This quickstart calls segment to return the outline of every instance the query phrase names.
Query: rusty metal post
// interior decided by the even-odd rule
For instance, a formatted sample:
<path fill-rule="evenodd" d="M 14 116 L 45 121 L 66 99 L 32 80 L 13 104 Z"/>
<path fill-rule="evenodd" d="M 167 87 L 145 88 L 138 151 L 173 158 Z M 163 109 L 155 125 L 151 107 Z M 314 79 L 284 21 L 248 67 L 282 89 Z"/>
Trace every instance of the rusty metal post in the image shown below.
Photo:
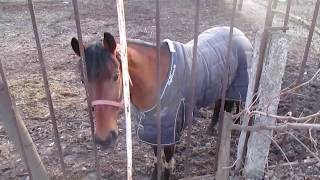
<path fill-rule="evenodd" d="M 277 9 L 279 0 L 273 0 L 272 6 L 272 10 L 273 10 L 276 9 Z M 275 14 L 273 11 L 271 13 L 271 21 L 273 21 Z"/>
<path fill-rule="evenodd" d="M 187 154 L 185 162 L 185 175 L 188 176 L 190 175 L 190 161 L 189 161 L 191 154 L 191 137 L 192 123 L 193 115 L 192 117 L 194 105 L 195 84 L 196 73 L 195 72 L 196 68 L 197 54 L 198 38 L 199 30 L 199 20 L 200 4 L 200 0 L 197 0 L 196 3 L 195 19 L 194 30 L 194 36 L 193 55 L 192 63 L 191 76 L 191 89 L 192 87 L 191 93 L 191 97 L 190 101 L 187 105 L 187 127 L 188 125 L 187 134 Z"/>
<path fill-rule="evenodd" d="M 49 85 L 48 80 L 46 68 L 43 56 L 40 40 L 36 22 L 34 10 L 32 0 L 28 0 L 28 7 L 30 12 L 32 23 L 35 39 L 37 47 L 39 61 L 42 74 L 46 96 L 49 108 L 50 115 L 53 128 L 54 136 L 55 143 L 58 149 L 58 153 L 61 167 L 64 179 L 68 178 L 67 177 L 63 156 L 63 154 L 60 141 L 59 133 L 56 121 L 52 99 Z"/>
<path fill-rule="evenodd" d="M 88 110 L 89 117 L 91 126 L 91 133 L 93 141 L 94 151 L 95 160 L 95 164 L 97 175 L 97 179 L 100 180 L 101 178 L 101 173 L 100 166 L 97 149 L 96 142 L 94 136 L 94 125 L 93 116 L 90 106 L 91 108 L 91 98 L 88 93 L 88 81 L 86 67 L 85 59 L 84 48 L 82 45 L 83 43 L 82 39 L 82 35 L 80 23 L 80 19 L 77 0 L 72 0 L 73 4 L 74 13 L 75 17 L 76 26 L 77 30 L 77 34 L 80 46 L 79 48 L 80 48 L 81 63 L 85 87 Z"/>
<path fill-rule="evenodd" d="M 242 10 L 243 4 L 243 0 L 239 0 L 238 9 L 240 12 Z"/>
<path fill-rule="evenodd" d="M 287 4 L 285 17 L 284 22 L 284 27 L 287 27 L 288 25 L 290 12 L 292 3 L 292 0 L 288 0 Z M 286 30 L 283 30 L 284 33 Z"/>
<path fill-rule="evenodd" d="M 228 76 L 230 72 L 229 71 L 228 61 L 230 58 L 230 57 L 232 46 L 233 33 L 235 14 L 236 12 L 237 0 L 233 0 L 232 16 L 231 17 L 230 28 L 228 44 L 227 48 L 226 57 L 224 63 L 225 72 L 223 80 L 222 93 L 221 103 L 218 121 L 219 122 L 218 131 L 218 139 L 217 144 L 220 145 L 221 142 L 222 132 L 222 128 L 224 125 L 223 119 L 224 117 L 224 110 L 225 100 L 228 82 L 229 79 Z M 218 166 L 218 161 L 216 161 L 215 168 L 216 171 Z M 219 159 L 219 153 L 216 154 L 216 159 Z M 220 146 L 219 147 L 218 145 L 217 152 L 221 151 L 220 150 Z"/>
<path fill-rule="evenodd" d="M 157 125 L 157 180 L 161 180 L 162 168 L 162 161 L 161 154 L 162 156 L 161 149 L 161 138 L 162 134 L 161 129 L 161 116 L 160 118 L 161 107 L 160 98 L 161 94 L 160 71 L 160 7 L 159 0 L 156 0 L 156 44 L 157 54 L 156 58 L 157 64 L 156 76 L 157 82 Z"/>
<path fill-rule="evenodd" d="M 310 28 L 307 42 L 305 48 L 304 54 L 303 56 L 303 60 L 300 67 L 299 74 L 297 81 L 297 84 L 299 84 L 302 80 L 304 72 L 304 71 L 308 57 L 311 44 L 315 28 L 317 20 L 318 14 L 319 14 L 320 0 L 317 0 L 314 11 L 313 16 L 312 22 Z"/>
<path fill-rule="evenodd" d="M 259 58 L 258 67 L 256 71 L 256 78 L 254 88 L 254 95 L 258 90 L 259 84 L 261 76 L 263 65 L 264 60 L 265 56 L 265 51 L 267 46 L 268 32 L 268 28 L 272 26 L 273 19 L 271 13 L 272 15 L 272 1 L 274 0 L 269 0 L 267 10 L 265 22 L 264 28 L 264 32 L 263 32 L 261 41 Z"/>
<path fill-rule="evenodd" d="M 299 70 L 299 74 L 295 84 L 298 85 L 301 83 L 303 78 L 304 72 L 308 58 L 309 53 L 313 36 L 316 25 L 318 14 L 319 14 L 320 0 L 317 0 L 314 10 L 313 17 L 309 32 L 307 42 L 306 44 L 304 53 L 302 62 Z M 291 108 L 291 111 L 295 110 L 296 106 L 297 99 L 295 98 L 294 97 Z"/>

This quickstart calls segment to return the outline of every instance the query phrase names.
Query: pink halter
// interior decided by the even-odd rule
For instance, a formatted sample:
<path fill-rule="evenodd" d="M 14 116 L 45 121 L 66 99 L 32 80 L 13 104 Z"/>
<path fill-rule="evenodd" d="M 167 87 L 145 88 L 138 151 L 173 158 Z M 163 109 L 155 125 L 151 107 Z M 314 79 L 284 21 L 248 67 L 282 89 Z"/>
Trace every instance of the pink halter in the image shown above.
<path fill-rule="evenodd" d="M 96 101 L 92 101 L 92 103 L 91 103 L 93 107 L 99 105 L 103 105 L 112 106 L 120 108 L 123 108 L 124 104 L 122 99 L 120 102 L 108 100 L 94 100 Z"/>
<path fill-rule="evenodd" d="M 124 103 L 123 98 L 120 102 L 116 101 L 108 100 L 98 100 L 92 101 L 91 105 L 94 107 L 94 106 L 101 105 L 111 106 L 120 108 L 124 108 Z M 129 81 L 131 85 L 132 87 L 133 85 L 130 75 L 129 76 Z"/>

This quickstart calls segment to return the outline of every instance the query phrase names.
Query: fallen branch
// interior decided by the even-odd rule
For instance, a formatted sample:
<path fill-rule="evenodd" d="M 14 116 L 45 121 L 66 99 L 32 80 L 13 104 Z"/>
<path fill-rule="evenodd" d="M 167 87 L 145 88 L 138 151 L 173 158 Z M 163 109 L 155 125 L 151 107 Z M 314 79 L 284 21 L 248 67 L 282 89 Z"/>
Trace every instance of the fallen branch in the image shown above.
<path fill-rule="evenodd" d="M 301 23 L 310 29 L 311 25 L 308 21 L 298 16 L 291 14 L 289 14 L 289 19 L 290 19 L 298 23 Z M 275 13 L 283 15 L 287 14 L 286 13 L 286 12 L 274 9 L 272 11 Z M 320 29 L 316 27 L 315 28 L 315 32 L 320 35 Z"/>

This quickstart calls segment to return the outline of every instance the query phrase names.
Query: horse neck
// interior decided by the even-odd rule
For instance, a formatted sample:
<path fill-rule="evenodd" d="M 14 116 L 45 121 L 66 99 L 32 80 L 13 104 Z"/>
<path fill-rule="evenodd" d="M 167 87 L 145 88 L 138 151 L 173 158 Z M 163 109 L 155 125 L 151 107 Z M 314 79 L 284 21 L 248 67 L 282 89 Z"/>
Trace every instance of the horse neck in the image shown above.
<path fill-rule="evenodd" d="M 156 59 L 157 53 L 156 47 L 148 45 L 144 45 L 135 43 L 128 43 L 128 60 L 129 72 L 133 85 L 130 90 L 132 103 L 140 110 L 145 110 L 151 107 L 156 103 L 157 99 L 157 90 L 158 86 L 157 81 L 157 77 L 156 73 L 158 68 Z M 166 47 L 160 47 L 160 61 L 159 65 L 160 75 L 159 77 L 160 81 L 160 88 L 164 83 L 168 74 L 170 58 L 169 60 L 169 52 Z"/>

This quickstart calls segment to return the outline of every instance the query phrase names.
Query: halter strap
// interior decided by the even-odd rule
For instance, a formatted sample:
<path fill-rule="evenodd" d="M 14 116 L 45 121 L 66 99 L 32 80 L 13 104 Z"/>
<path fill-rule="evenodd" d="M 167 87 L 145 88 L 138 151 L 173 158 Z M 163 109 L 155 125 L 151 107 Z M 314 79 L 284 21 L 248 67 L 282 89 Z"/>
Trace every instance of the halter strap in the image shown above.
<path fill-rule="evenodd" d="M 108 100 L 96 100 L 91 102 L 91 104 L 94 108 L 94 106 L 102 105 L 111 106 L 115 107 L 122 108 L 124 107 L 124 103 L 123 98 L 120 102 L 116 101 Z M 116 57 L 120 62 L 121 64 L 120 54 L 117 49 L 116 53 Z M 133 85 L 130 74 L 129 75 L 129 82 L 132 87 Z"/>
<path fill-rule="evenodd" d="M 91 105 L 94 107 L 95 106 L 100 105 L 115 106 L 113 107 L 123 108 L 123 100 L 119 102 L 115 101 L 107 100 L 95 100 L 96 101 L 92 101 Z"/>

